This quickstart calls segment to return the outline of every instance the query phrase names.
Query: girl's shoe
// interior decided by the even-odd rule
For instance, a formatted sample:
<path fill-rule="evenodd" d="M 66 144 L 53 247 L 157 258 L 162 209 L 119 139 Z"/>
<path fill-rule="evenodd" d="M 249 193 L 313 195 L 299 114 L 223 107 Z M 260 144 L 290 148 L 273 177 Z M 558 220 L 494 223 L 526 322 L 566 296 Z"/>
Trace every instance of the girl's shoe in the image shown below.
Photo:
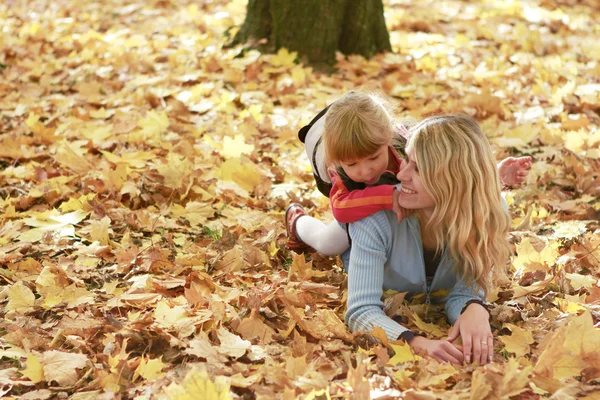
<path fill-rule="evenodd" d="M 307 215 L 301 204 L 293 203 L 287 207 L 285 215 L 285 223 L 288 239 L 287 245 L 290 249 L 295 251 L 297 253 L 302 253 L 314 251 L 314 250 L 300 239 L 296 231 L 296 223 L 299 217 Z"/>

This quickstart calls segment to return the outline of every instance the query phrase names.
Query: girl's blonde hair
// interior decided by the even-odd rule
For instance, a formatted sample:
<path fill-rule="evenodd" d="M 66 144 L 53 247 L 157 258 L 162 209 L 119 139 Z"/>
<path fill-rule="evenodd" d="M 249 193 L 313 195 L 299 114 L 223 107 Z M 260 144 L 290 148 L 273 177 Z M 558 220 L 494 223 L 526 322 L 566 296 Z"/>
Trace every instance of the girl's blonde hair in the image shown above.
<path fill-rule="evenodd" d="M 323 137 L 325 153 L 325 159 L 327 166 L 365 158 L 377 152 L 382 146 L 391 144 L 393 133 L 393 121 L 381 98 L 374 95 L 355 91 L 351 91 L 332 104 L 326 114 L 325 124 Z"/>
<path fill-rule="evenodd" d="M 457 271 L 467 283 L 476 284 L 488 293 L 492 286 L 490 271 L 494 265 L 501 274 L 511 254 L 507 237 L 510 224 L 510 218 L 501 199 L 501 187 L 495 159 L 488 141 L 475 120 L 465 115 L 448 115 L 427 118 L 412 129 L 407 149 L 412 150 L 425 188 L 435 202 L 435 208 L 427 226 L 433 230 L 439 252 L 446 243 L 457 264 Z"/>

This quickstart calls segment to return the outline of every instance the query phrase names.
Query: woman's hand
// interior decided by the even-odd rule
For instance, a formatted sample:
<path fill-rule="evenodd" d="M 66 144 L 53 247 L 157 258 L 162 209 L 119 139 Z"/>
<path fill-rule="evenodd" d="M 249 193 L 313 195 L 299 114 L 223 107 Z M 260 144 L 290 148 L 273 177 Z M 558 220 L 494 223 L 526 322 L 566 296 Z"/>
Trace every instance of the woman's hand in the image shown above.
<path fill-rule="evenodd" d="M 463 364 L 463 354 L 460 346 L 455 345 L 446 340 L 433 340 L 425 338 L 421 336 L 414 336 L 409 344 L 414 351 L 416 353 L 420 355 L 428 355 L 440 362 L 447 362 L 455 364 Z"/>
<path fill-rule="evenodd" d="M 494 352 L 493 337 L 489 323 L 489 313 L 481 304 L 471 303 L 465 310 L 457 320 L 455 324 L 450 330 L 447 340 L 452 342 L 460 336 L 462 337 L 462 349 L 465 362 L 469 363 L 477 361 L 480 364 L 485 364 L 492 361 Z"/>

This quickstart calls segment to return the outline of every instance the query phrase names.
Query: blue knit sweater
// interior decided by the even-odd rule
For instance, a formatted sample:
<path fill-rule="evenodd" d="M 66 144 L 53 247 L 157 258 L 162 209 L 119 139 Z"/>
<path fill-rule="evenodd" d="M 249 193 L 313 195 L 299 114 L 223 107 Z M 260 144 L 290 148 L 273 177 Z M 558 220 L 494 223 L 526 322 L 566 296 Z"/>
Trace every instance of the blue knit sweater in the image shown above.
<path fill-rule="evenodd" d="M 408 329 L 387 316 L 382 309 L 383 304 L 382 299 L 383 290 L 391 289 L 412 294 L 427 293 L 427 299 L 438 303 L 445 302 L 445 309 L 449 322 L 454 324 L 468 300 L 483 300 L 483 292 L 468 286 L 454 272 L 454 261 L 448 251 L 444 253 L 430 286 L 427 285 L 419 220 L 415 216 L 411 216 L 398 223 L 395 214 L 391 211 L 382 211 L 349 225 L 349 229 L 352 240 L 350 257 L 346 264 L 348 275 L 348 292 L 347 311 L 344 317 L 351 331 L 370 331 L 376 327 L 382 327 L 390 340 L 395 340 Z M 430 298 L 430 294 L 444 288 L 449 292 L 447 296 Z"/>

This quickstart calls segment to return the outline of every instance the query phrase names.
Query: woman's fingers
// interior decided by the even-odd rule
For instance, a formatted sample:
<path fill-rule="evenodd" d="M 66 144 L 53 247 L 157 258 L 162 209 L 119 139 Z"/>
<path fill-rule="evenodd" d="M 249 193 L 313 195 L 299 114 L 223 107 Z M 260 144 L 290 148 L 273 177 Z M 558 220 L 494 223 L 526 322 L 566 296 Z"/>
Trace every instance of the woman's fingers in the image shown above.
<path fill-rule="evenodd" d="M 435 351 L 433 355 L 436 360 L 440 362 L 448 362 L 454 364 L 462 364 L 463 357 L 461 352 L 457 350 L 454 346 L 448 342 L 444 341 L 440 341 L 439 348 Z"/>
<path fill-rule="evenodd" d="M 488 349 L 488 362 L 492 362 L 494 354 L 494 340 L 493 336 L 490 335 L 488 338 L 488 344 L 489 342 Z"/>
<path fill-rule="evenodd" d="M 488 339 L 487 337 L 483 337 L 481 343 L 481 354 L 479 360 L 479 364 L 482 365 L 486 364 L 488 361 L 489 352 L 489 348 L 493 348 L 493 347 L 492 343 L 488 343 Z"/>
<path fill-rule="evenodd" d="M 476 361 L 480 363 L 482 351 L 482 346 L 481 339 L 477 337 L 473 337 L 472 340 L 472 357 L 474 363 Z M 485 350 L 487 356 L 487 347 Z"/>
<path fill-rule="evenodd" d="M 472 346 L 472 337 L 470 336 L 464 335 L 462 339 L 463 345 L 463 356 L 464 360 L 467 364 L 471 364 Z"/>
<path fill-rule="evenodd" d="M 463 354 L 463 353 L 452 344 L 448 342 L 444 342 L 444 349 L 454 361 L 453 362 L 455 363 L 462 364 L 464 359 Z"/>

